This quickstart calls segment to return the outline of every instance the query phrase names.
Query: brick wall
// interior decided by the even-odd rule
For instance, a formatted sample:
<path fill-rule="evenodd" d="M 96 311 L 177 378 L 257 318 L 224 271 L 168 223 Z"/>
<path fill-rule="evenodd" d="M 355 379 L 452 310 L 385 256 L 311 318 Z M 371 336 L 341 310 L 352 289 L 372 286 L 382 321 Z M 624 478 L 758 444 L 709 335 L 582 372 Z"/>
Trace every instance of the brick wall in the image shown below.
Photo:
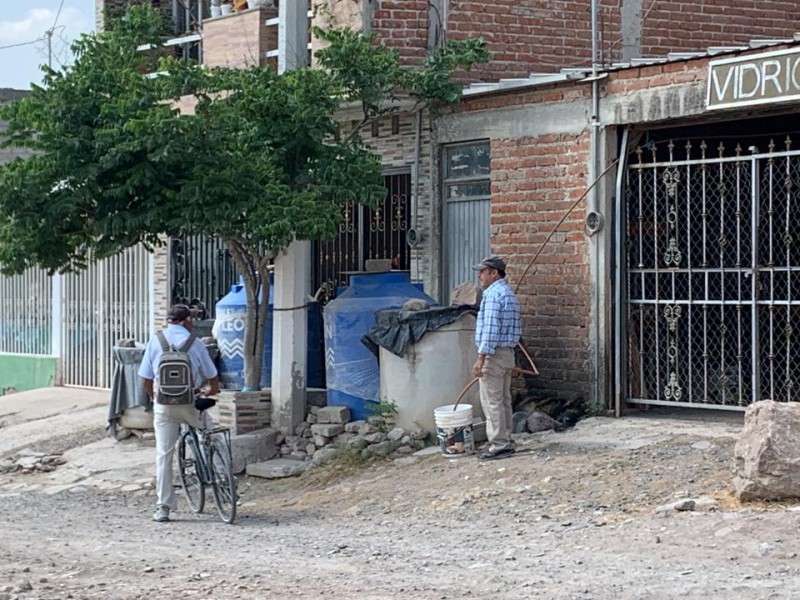
<path fill-rule="evenodd" d="M 631 56 L 663 56 L 672 51 L 700 51 L 712 46 L 745 44 L 753 38 L 789 38 L 800 29 L 800 19 L 795 17 L 795 3 L 789 0 L 709 0 L 705 2 L 630 0 L 599 0 L 598 28 L 601 59 L 606 65 Z M 495 0 L 486 3 L 474 0 L 438 0 L 446 19 L 447 39 L 484 37 L 493 56 L 492 62 L 475 69 L 467 78 L 485 80 L 527 77 L 533 72 L 556 72 L 563 67 L 586 66 L 591 63 L 591 18 L 589 2 L 577 0 Z M 380 35 L 386 45 L 397 48 L 405 58 L 424 56 L 428 41 L 428 31 L 439 13 L 429 10 L 427 0 L 383 0 L 375 12 L 372 23 L 374 31 Z"/>
<path fill-rule="evenodd" d="M 266 19 L 276 17 L 278 13 L 272 9 L 260 8 L 206 20 L 203 24 L 203 65 L 209 67 L 245 67 L 255 65 L 264 66 L 267 61 L 263 53 L 277 48 L 277 26 L 266 27 L 264 23 Z"/>
<path fill-rule="evenodd" d="M 749 40 L 760 38 L 791 38 L 794 32 L 800 30 L 800 19 L 797 12 L 797 3 L 791 0 L 708 0 L 703 2 L 665 1 L 654 2 L 651 8 L 646 9 L 646 15 L 643 21 L 642 54 L 647 56 L 662 55 L 672 51 L 687 50 L 703 50 L 710 46 L 729 45 L 746 45 Z"/>
<path fill-rule="evenodd" d="M 589 335 L 591 286 L 588 247 L 584 230 L 584 209 L 580 204 L 566 220 L 521 282 L 520 277 L 552 229 L 586 188 L 590 146 L 588 132 L 577 135 L 545 135 L 512 139 L 491 139 L 492 199 L 491 203 L 492 251 L 507 258 L 509 283 L 515 287 L 520 282 L 518 291 L 523 313 L 523 339 L 531 351 L 542 375 L 531 383 L 534 396 L 589 397 Z"/>
<path fill-rule="evenodd" d="M 397 49 L 402 59 L 417 59 L 427 55 L 428 18 L 428 0 L 381 0 L 377 5 L 371 23 L 371 29 L 378 35 L 386 46 Z"/>
<path fill-rule="evenodd" d="M 533 72 L 556 72 L 562 67 L 586 65 L 591 62 L 591 16 L 588 2 L 573 0 L 555 0 L 547 2 L 540 0 L 496 0 L 492 2 L 480 2 L 476 0 L 450 0 L 447 26 L 449 39 L 463 39 L 471 37 L 484 37 L 493 56 L 493 61 L 472 71 L 476 79 L 495 80 L 501 78 L 526 78 Z M 604 26 L 610 30 L 619 30 L 618 1 L 600 0 Z"/>

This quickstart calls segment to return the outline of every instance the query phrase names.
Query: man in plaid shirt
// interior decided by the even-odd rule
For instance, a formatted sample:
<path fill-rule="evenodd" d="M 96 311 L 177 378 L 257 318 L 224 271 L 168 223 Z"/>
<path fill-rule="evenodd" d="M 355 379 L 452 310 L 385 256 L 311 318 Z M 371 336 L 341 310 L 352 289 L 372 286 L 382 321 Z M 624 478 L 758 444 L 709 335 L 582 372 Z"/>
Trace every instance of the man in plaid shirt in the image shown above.
<path fill-rule="evenodd" d="M 484 290 L 476 325 L 476 342 L 478 357 L 473 367 L 473 375 L 479 378 L 480 399 L 486 418 L 486 428 L 489 445 L 480 453 L 479 458 L 485 460 L 505 458 L 514 454 L 515 450 L 511 437 L 512 425 L 511 372 L 514 365 L 514 349 L 521 337 L 521 322 L 519 301 L 505 279 L 506 273 L 505 261 L 496 256 L 489 256 L 472 268 L 477 271 L 481 286 Z"/>

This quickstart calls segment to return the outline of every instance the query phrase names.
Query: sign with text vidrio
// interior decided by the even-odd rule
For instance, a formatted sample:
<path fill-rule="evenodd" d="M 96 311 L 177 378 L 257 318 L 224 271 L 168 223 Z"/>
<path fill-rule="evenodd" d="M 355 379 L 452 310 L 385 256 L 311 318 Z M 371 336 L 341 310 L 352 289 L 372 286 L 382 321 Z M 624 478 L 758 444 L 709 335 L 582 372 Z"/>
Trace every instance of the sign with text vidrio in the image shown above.
<path fill-rule="evenodd" d="M 716 60 L 709 63 L 707 98 L 706 105 L 708 109 L 717 109 L 766 104 L 774 104 L 800 100 L 800 47 L 790 49 L 732 58 Z"/>

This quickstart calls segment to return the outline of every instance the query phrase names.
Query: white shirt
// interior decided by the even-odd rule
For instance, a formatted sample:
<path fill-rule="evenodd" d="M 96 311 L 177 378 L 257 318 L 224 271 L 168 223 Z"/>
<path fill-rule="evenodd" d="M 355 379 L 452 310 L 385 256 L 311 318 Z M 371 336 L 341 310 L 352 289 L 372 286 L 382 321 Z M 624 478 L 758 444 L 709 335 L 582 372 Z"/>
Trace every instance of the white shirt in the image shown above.
<path fill-rule="evenodd" d="M 197 337 L 188 352 L 192 369 L 194 389 L 200 388 L 205 381 L 217 376 L 218 372 L 204 344 Z M 163 351 L 161 344 L 157 336 L 153 336 L 147 344 L 138 374 L 140 377 L 158 382 L 158 367 Z M 190 333 L 183 325 L 169 324 L 163 332 L 167 342 L 176 348 L 180 348 L 189 337 Z"/>

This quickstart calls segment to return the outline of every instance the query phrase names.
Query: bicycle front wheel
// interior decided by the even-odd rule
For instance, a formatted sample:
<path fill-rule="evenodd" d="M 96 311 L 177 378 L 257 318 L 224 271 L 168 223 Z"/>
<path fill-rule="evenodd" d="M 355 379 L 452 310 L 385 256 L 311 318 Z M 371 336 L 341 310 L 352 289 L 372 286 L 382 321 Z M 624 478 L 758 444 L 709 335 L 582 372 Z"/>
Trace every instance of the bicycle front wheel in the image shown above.
<path fill-rule="evenodd" d="M 189 505 L 195 513 L 202 513 L 205 503 L 205 489 L 201 473 L 202 465 L 202 458 L 196 433 L 190 429 L 184 432 L 179 440 L 178 457 L 180 480 Z"/>
<path fill-rule="evenodd" d="M 236 480 L 232 470 L 229 447 L 222 438 L 217 437 L 210 446 L 210 456 L 212 487 L 217 511 L 222 521 L 228 524 L 232 524 L 236 515 L 236 508 L 238 497 L 236 487 Z"/>

